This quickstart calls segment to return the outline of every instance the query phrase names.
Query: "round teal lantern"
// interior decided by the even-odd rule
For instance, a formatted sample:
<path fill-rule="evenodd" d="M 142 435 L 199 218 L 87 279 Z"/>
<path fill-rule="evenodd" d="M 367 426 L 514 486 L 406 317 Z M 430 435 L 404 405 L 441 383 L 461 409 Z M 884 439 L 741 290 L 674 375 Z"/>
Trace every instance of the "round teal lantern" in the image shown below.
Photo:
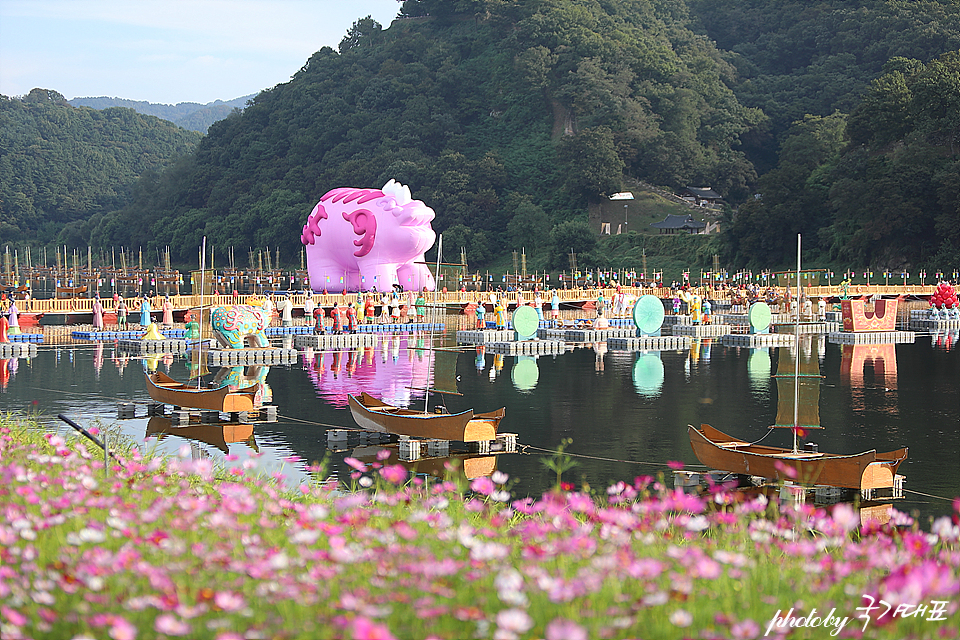
<path fill-rule="evenodd" d="M 772 314 L 769 305 L 764 302 L 757 302 L 751 305 L 749 312 L 749 321 L 751 328 L 754 333 L 761 333 L 766 331 L 770 326 L 772 318 Z"/>
<path fill-rule="evenodd" d="M 660 330 L 664 319 L 665 313 L 663 303 L 657 296 L 647 294 L 640 297 L 634 306 L 633 313 L 633 319 L 636 326 L 642 334 L 653 334 Z"/>
<path fill-rule="evenodd" d="M 529 306 L 520 306 L 513 312 L 512 319 L 512 325 L 521 340 L 526 340 L 535 337 L 539 324 L 539 317 L 534 308 Z"/>

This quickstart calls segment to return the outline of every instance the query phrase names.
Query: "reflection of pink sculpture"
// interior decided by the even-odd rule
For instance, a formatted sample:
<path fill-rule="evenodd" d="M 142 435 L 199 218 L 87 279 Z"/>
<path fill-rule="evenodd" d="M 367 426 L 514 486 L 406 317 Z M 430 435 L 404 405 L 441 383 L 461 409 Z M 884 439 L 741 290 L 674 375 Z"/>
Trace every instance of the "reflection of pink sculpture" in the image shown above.
<path fill-rule="evenodd" d="M 409 406 L 415 404 L 422 409 L 423 392 L 412 393 L 411 387 L 418 389 L 432 388 L 435 352 L 428 349 L 417 349 L 412 341 L 423 338 L 415 335 L 408 336 L 384 336 L 381 343 L 381 357 L 377 357 L 376 350 L 373 346 L 360 351 L 316 353 L 312 359 L 305 363 L 308 374 L 318 391 L 318 395 L 335 407 L 347 408 L 347 394 L 357 394 L 364 391 L 390 404 L 401 406 Z M 406 357 L 400 357 L 401 342 L 405 342 Z M 397 357 L 387 357 L 392 351 Z"/>
<path fill-rule="evenodd" d="M 409 188 L 391 180 L 380 190 L 369 189 L 337 188 L 326 193 L 310 214 L 303 228 L 301 240 L 306 247 L 307 263 L 311 286 L 314 291 L 342 292 L 348 291 L 390 290 L 396 283 L 409 290 L 435 289 L 434 278 L 424 263 L 424 252 L 433 245 L 436 235 L 430 225 L 435 215 L 433 210 L 421 201 L 411 199 Z"/>

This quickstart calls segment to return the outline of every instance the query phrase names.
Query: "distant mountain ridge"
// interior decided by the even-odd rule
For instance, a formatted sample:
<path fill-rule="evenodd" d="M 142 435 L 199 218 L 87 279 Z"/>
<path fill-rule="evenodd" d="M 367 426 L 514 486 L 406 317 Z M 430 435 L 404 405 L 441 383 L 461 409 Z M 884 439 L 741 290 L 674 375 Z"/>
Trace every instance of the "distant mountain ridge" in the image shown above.
<path fill-rule="evenodd" d="M 74 107 L 84 106 L 99 110 L 114 107 L 130 108 L 142 114 L 155 116 L 174 123 L 186 129 L 206 133 L 211 124 L 226 117 L 236 108 L 243 109 L 256 93 L 226 101 L 218 100 L 205 104 L 190 102 L 182 102 L 175 105 L 161 104 L 110 97 L 81 97 L 68 101 Z"/>

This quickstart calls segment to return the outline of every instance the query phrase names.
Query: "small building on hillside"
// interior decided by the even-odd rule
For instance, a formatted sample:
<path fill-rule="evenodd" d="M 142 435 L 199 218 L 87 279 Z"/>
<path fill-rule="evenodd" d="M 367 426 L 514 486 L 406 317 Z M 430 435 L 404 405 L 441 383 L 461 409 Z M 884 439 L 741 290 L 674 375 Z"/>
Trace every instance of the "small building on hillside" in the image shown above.
<path fill-rule="evenodd" d="M 679 194 L 682 199 L 702 207 L 719 207 L 723 198 L 710 187 L 706 187 L 685 187 Z"/>
<path fill-rule="evenodd" d="M 697 234 L 702 233 L 706 226 L 704 222 L 697 220 L 690 214 L 684 215 L 680 215 L 668 214 L 666 218 L 661 222 L 653 223 L 650 226 L 658 229 L 660 234 L 667 234 L 684 233 Z"/>

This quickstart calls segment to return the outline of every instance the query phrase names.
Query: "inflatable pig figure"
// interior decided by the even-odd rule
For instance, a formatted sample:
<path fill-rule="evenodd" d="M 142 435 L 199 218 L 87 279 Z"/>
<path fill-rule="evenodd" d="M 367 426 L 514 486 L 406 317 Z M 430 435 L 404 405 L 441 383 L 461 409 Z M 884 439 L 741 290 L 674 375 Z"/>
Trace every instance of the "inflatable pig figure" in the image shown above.
<path fill-rule="evenodd" d="M 381 189 L 336 188 L 326 193 L 310 214 L 303 228 L 301 239 L 305 246 L 310 285 L 313 290 L 319 292 L 325 289 L 331 293 L 350 291 L 391 290 L 397 283 L 407 290 L 435 289 L 434 278 L 424 263 L 424 252 L 433 245 L 436 235 L 430 224 L 436 213 L 421 201 L 411 199 L 409 187 L 391 180 Z"/>

